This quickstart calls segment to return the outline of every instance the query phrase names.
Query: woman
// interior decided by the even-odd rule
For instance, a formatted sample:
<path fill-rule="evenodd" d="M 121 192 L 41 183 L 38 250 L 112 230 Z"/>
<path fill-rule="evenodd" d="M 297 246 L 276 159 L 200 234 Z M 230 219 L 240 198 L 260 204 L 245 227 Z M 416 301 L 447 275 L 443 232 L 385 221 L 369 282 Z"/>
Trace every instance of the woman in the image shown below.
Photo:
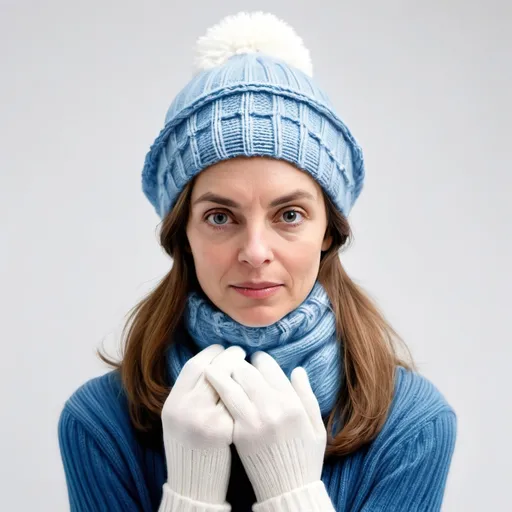
<path fill-rule="evenodd" d="M 82 385 L 66 402 L 59 421 L 59 439 L 72 510 L 83 511 L 349 511 L 439 511 L 456 437 L 456 414 L 440 392 L 408 362 L 398 357 L 393 341 L 402 341 L 362 290 L 345 273 L 338 254 L 351 238 L 347 217 L 362 188 L 365 174 L 361 148 L 313 79 L 309 54 L 292 28 L 268 13 L 241 14 L 223 20 L 198 41 L 199 71 L 174 100 L 167 113 L 165 125 L 147 155 L 142 175 L 143 191 L 163 221 L 160 244 L 173 259 L 173 266 L 160 285 L 133 310 L 122 361 L 101 358 L 115 369 Z"/>

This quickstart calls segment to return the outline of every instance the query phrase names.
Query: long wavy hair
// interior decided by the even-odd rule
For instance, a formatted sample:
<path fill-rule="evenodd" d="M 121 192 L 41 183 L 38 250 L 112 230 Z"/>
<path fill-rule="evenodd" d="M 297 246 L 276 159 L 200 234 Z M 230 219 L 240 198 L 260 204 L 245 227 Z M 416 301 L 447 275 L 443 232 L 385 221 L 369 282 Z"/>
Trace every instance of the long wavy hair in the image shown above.
<path fill-rule="evenodd" d="M 338 256 L 352 243 L 353 236 L 348 222 L 322 190 L 327 212 L 327 231 L 333 238 L 330 248 L 321 255 L 318 278 L 330 298 L 336 318 L 336 331 L 339 340 L 343 340 L 344 366 L 342 384 L 335 406 L 327 420 L 328 440 L 325 457 L 346 455 L 375 439 L 385 422 L 393 398 L 396 366 L 400 365 L 411 371 L 417 371 L 413 358 L 405 343 L 387 321 L 367 293 L 347 275 Z M 190 212 L 191 194 L 196 178 L 188 182 L 173 208 L 161 223 L 160 244 L 173 261 L 172 267 L 156 287 L 131 309 L 122 332 L 122 354 L 117 362 L 98 350 L 100 359 L 119 372 L 128 403 L 132 424 L 141 436 L 161 434 L 161 410 L 170 391 L 164 353 L 173 340 L 173 334 L 181 325 L 188 291 L 198 287 L 194 264 L 185 230 Z M 398 352 L 399 344 L 405 349 L 407 358 L 403 359 Z M 335 425 L 342 425 L 341 429 L 333 431 Z"/>

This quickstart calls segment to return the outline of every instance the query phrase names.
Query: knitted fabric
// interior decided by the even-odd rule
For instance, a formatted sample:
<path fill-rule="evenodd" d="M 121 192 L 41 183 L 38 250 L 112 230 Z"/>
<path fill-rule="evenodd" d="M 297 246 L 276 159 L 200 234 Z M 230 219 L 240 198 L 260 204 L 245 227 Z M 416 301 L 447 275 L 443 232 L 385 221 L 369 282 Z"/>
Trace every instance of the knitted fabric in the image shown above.
<path fill-rule="evenodd" d="M 433 384 L 420 374 L 397 367 L 393 402 L 385 423 L 375 440 L 347 456 L 335 457 L 324 464 L 322 478 L 336 511 L 341 512 L 440 512 L 450 466 L 456 443 L 457 418 L 453 409 Z M 162 502 L 164 485 L 167 479 L 166 463 L 161 434 L 155 435 L 156 448 L 151 443 L 143 441 L 130 422 L 128 401 L 118 370 L 90 380 L 74 392 L 66 402 L 61 413 L 58 426 L 59 445 L 67 483 L 69 506 L 71 512 L 107 511 L 112 512 L 154 512 Z M 242 466 L 233 449 L 233 462 L 227 500 L 233 506 L 232 512 L 249 512 L 256 498 Z"/>
<path fill-rule="evenodd" d="M 362 188 L 365 172 L 362 150 L 348 128 L 336 113 L 328 97 L 308 75 L 279 59 L 259 53 L 233 55 L 224 65 L 200 72 L 179 92 L 167 111 L 165 125 L 147 153 L 142 174 L 142 189 L 161 219 L 172 209 L 180 193 L 188 182 L 205 168 L 222 160 L 238 156 L 265 156 L 285 160 L 312 175 L 340 211 L 347 217 Z"/>
<path fill-rule="evenodd" d="M 184 314 L 185 326 L 199 351 L 212 344 L 219 344 L 224 346 L 239 345 L 246 351 L 248 357 L 258 350 L 265 351 L 277 361 L 283 371 L 289 378 L 293 369 L 301 365 L 307 372 L 311 385 L 324 416 L 332 410 L 339 390 L 344 366 L 341 362 L 341 345 L 337 338 L 335 330 L 335 317 L 325 288 L 316 280 L 314 286 L 302 304 L 273 324 L 265 327 L 252 327 L 242 325 L 217 308 L 204 295 L 194 291 L 189 294 Z M 190 347 L 183 343 L 172 343 L 168 350 L 168 368 L 172 382 L 176 380 L 183 366 L 189 358 L 194 355 Z"/>

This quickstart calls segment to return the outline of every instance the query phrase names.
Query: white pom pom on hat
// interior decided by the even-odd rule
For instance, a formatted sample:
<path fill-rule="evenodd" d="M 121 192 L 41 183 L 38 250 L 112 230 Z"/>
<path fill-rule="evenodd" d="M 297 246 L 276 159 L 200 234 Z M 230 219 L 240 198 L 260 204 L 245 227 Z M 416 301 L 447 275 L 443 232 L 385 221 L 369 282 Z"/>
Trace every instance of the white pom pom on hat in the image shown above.
<path fill-rule="evenodd" d="M 206 34 L 197 40 L 196 47 L 195 66 L 198 71 L 207 70 L 223 64 L 234 55 L 246 53 L 260 52 L 275 58 L 281 59 L 289 65 L 296 67 L 310 77 L 313 75 L 312 64 L 309 51 L 304 45 L 302 40 L 291 26 L 270 13 L 259 12 L 243 12 L 225 17 L 218 23 L 207 30 Z"/>

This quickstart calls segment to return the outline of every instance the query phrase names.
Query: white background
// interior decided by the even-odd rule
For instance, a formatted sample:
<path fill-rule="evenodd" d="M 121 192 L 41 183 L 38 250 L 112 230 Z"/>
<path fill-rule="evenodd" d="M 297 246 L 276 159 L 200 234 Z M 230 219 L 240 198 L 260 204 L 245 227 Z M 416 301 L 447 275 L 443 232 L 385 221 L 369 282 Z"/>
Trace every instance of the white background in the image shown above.
<path fill-rule="evenodd" d="M 168 272 L 170 262 L 156 241 L 159 219 L 141 191 L 140 175 L 145 154 L 162 127 L 165 113 L 176 92 L 191 78 L 194 40 L 223 17 L 243 9 L 269 11 L 293 25 L 312 53 L 315 76 L 363 148 L 367 169 L 365 187 L 350 216 L 356 240 L 342 258 L 352 278 L 367 290 L 411 348 L 422 373 L 434 382 L 458 413 L 459 431 L 442 510 L 449 511 L 511 511 L 511 345 L 510 322 L 512 182 L 510 165 L 511 129 L 511 3 L 504 1 L 324 1 L 156 1 L 0 1 L 0 85 L 1 341 L 0 376 L 0 510 L 51 512 L 68 510 L 66 486 L 57 443 L 57 420 L 64 401 L 82 383 L 109 370 L 94 355 L 102 341 L 114 356 L 127 311 Z"/>

